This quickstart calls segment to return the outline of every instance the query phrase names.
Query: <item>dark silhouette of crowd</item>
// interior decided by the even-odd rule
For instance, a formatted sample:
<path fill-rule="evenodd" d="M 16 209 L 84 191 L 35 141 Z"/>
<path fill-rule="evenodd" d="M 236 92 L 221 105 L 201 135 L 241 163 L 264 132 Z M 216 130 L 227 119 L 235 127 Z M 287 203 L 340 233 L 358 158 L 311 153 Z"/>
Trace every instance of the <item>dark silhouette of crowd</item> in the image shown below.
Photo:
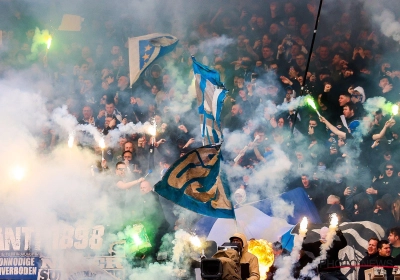
<path fill-rule="evenodd" d="M 191 54 L 199 61 L 218 71 L 229 92 L 225 100 L 221 118 L 225 135 L 241 134 L 247 136 L 250 141 L 224 152 L 224 160 L 233 166 L 241 166 L 247 174 L 230 180 L 232 189 L 243 189 L 248 200 L 255 194 L 262 198 L 268 197 L 260 188 L 251 185 L 253 171 L 280 164 L 276 151 L 281 151 L 292 163 L 282 174 L 282 192 L 302 186 L 320 213 L 321 219 L 326 222 L 332 212 L 339 213 L 343 221 L 374 221 L 386 229 L 400 225 L 400 187 L 399 118 L 380 106 L 382 98 L 393 104 L 399 102 L 400 63 L 400 46 L 398 41 L 383 34 L 379 22 L 372 21 L 373 12 L 379 15 L 385 10 L 400 11 L 396 2 L 380 1 L 372 8 L 358 1 L 324 1 L 314 47 L 310 51 L 319 1 L 254 1 L 230 1 L 204 1 L 202 7 L 204 11 L 191 19 L 179 34 L 174 34 L 173 17 L 166 20 L 162 30 L 156 30 L 151 22 L 136 22 L 134 16 L 91 18 L 82 25 L 82 30 L 74 34 L 50 29 L 50 25 L 32 17 L 23 7 L 11 3 L 3 12 L 6 16 L 2 23 L 0 74 L 4 79 L 16 71 L 29 72 L 32 80 L 46 80 L 52 84 L 54 91 L 47 99 L 47 107 L 49 111 L 65 103 L 69 113 L 75 116 L 79 124 L 93 126 L 106 137 L 123 125 L 156 122 L 156 139 L 143 132 L 127 134 L 121 132 L 117 145 L 108 144 L 102 161 L 97 164 L 97 172 L 114 168 L 116 162 L 125 161 L 135 178 L 142 178 L 148 172 L 150 145 L 155 145 L 155 175 L 163 172 L 177 159 L 188 151 L 201 145 L 196 99 L 190 93 L 189 87 L 193 79 Z M 131 87 L 129 77 L 128 38 L 155 32 L 164 32 L 177 36 L 180 41 L 174 51 L 154 61 Z M 39 150 L 44 154 L 52 150 L 62 139 L 50 127 L 43 128 Z M 43 43 L 34 54 L 32 47 L 36 26 L 40 29 L 48 28 L 53 37 L 53 45 L 48 51 Z M 76 140 L 79 145 L 101 154 L 98 144 L 89 132 L 80 132 Z M 306 94 L 314 99 L 321 117 L 303 101 Z M 248 144 L 248 150 L 240 155 L 241 148 Z M 311 57 L 307 73 L 305 73 L 310 53 Z M 393 21 L 400 21 L 396 13 Z"/>

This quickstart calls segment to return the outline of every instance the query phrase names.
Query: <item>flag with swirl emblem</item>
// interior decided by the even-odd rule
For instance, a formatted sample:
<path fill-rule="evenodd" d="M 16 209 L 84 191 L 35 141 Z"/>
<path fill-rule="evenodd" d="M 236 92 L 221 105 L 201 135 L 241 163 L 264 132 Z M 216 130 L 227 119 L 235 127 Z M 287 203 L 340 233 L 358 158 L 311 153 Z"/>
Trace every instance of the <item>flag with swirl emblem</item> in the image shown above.
<path fill-rule="evenodd" d="M 172 165 L 165 174 L 160 182 L 155 185 L 155 190 L 158 194 L 187 209 L 203 215 L 219 218 L 235 219 L 234 208 L 230 198 L 230 189 L 221 171 L 221 155 L 220 146 L 214 146 L 208 145 L 193 150 L 183 156 Z"/>
<path fill-rule="evenodd" d="M 129 63 L 130 81 L 130 85 L 136 82 L 142 72 L 156 59 L 174 50 L 178 42 L 177 38 L 169 34 L 152 33 L 144 36 L 136 37 L 129 38 L 128 42 L 129 48 Z"/>

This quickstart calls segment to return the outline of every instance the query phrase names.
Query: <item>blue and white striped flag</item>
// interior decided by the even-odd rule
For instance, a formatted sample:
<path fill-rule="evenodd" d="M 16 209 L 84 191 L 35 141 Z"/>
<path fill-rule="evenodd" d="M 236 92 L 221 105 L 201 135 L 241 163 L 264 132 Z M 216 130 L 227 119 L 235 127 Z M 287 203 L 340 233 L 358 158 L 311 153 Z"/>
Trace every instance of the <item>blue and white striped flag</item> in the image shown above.
<path fill-rule="evenodd" d="M 129 38 L 129 61 L 130 81 L 130 85 L 136 82 L 140 75 L 155 59 L 164 55 L 172 51 L 176 46 L 178 42 L 177 38 L 171 35 L 167 34 L 154 33 L 143 36 Z"/>
<path fill-rule="evenodd" d="M 210 144 L 216 144 L 221 143 L 223 138 L 221 126 L 221 121 L 220 117 L 223 104 L 227 91 L 220 79 L 219 73 L 215 70 L 211 69 L 204 65 L 197 62 L 195 58 L 192 56 L 193 63 L 193 67 L 195 78 L 196 93 L 197 97 L 198 109 L 200 116 L 200 123 L 202 135 L 205 145 Z"/>

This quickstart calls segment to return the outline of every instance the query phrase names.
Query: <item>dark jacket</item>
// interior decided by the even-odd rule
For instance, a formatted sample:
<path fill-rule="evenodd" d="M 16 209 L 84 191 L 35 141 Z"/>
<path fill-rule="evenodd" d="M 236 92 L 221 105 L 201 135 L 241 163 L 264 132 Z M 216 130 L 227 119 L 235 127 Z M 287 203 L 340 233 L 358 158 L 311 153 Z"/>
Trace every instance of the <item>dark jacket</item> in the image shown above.
<path fill-rule="evenodd" d="M 338 255 L 339 251 L 347 246 L 347 241 L 342 232 L 338 230 L 337 234 L 340 240 L 334 240 L 329 250 L 327 250 L 327 257 L 325 260 L 321 260 L 321 262 L 318 268 L 320 272 L 340 271 L 340 264 Z M 315 242 L 309 243 L 303 243 L 302 249 L 309 252 L 313 253 L 315 257 L 320 256 L 320 248 L 323 243 L 320 240 Z"/>
<path fill-rule="evenodd" d="M 372 268 L 375 265 L 372 265 L 377 257 L 378 257 L 378 253 L 377 253 L 370 255 L 367 252 L 367 254 L 360 262 L 360 266 L 358 274 L 358 280 L 365 280 L 365 276 L 364 274 L 365 270 Z"/>

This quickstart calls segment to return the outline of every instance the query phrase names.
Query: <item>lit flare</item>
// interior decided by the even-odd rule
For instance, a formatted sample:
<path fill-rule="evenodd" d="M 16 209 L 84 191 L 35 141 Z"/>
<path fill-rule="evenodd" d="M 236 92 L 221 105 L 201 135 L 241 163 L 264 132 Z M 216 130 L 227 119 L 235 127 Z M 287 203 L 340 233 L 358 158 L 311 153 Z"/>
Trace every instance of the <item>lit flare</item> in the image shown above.
<path fill-rule="evenodd" d="M 69 134 L 68 143 L 68 147 L 71 148 L 73 147 L 74 141 L 74 134 L 72 133 Z"/>
<path fill-rule="evenodd" d="M 99 141 L 99 146 L 103 151 L 105 148 L 105 142 L 104 138 L 101 138 Z"/>
<path fill-rule="evenodd" d="M 332 213 L 330 219 L 330 224 L 329 229 L 335 231 L 336 231 L 338 224 L 339 220 L 338 222 L 338 217 L 336 213 Z"/>
<path fill-rule="evenodd" d="M 15 166 L 12 171 L 12 176 L 15 180 L 20 181 L 25 177 L 25 174 L 26 172 L 24 168 L 20 166 Z"/>
<path fill-rule="evenodd" d="M 190 243 L 196 248 L 200 248 L 202 244 L 201 245 L 201 241 L 197 235 L 192 235 L 190 238 Z"/>
<path fill-rule="evenodd" d="M 308 225 L 308 221 L 307 217 L 303 217 L 303 218 L 300 224 L 300 228 L 299 231 L 300 235 L 306 236 L 304 235 L 307 233 L 308 229 L 307 230 Z"/>
<path fill-rule="evenodd" d="M 392 115 L 397 115 L 398 114 L 399 106 L 396 104 L 392 106 Z"/>
<path fill-rule="evenodd" d="M 319 112 L 316 107 L 314 100 L 310 97 L 307 98 L 307 103 L 315 110 L 319 117 L 321 117 L 320 113 Z"/>
<path fill-rule="evenodd" d="M 46 42 L 47 46 L 47 50 L 49 50 L 52 42 L 52 37 L 50 36 L 47 40 Z"/>

